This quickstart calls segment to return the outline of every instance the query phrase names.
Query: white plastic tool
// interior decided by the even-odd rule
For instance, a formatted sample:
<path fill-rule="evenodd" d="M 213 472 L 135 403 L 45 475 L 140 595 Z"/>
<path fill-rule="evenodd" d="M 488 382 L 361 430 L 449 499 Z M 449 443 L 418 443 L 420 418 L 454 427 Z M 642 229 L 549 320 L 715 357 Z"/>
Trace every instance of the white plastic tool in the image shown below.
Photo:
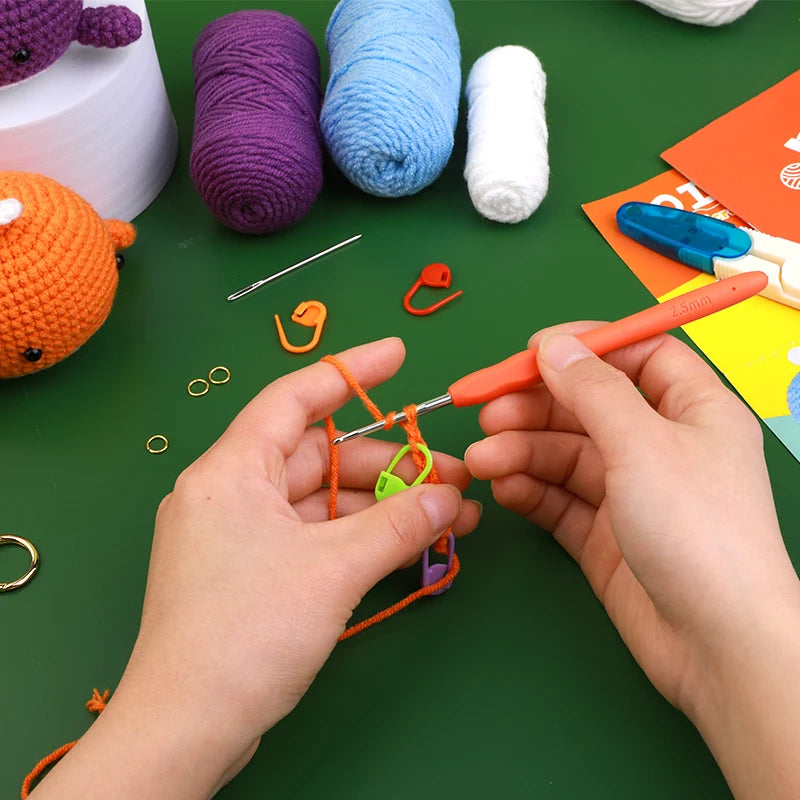
<path fill-rule="evenodd" d="M 714 274 L 720 279 L 744 272 L 758 270 L 764 272 L 768 277 L 769 283 L 760 295 L 800 310 L 800 244 L 749 229 L 740 229 L 747 233 L 753 242 L 748 254 L 735 258 L 714 257 Z"/>

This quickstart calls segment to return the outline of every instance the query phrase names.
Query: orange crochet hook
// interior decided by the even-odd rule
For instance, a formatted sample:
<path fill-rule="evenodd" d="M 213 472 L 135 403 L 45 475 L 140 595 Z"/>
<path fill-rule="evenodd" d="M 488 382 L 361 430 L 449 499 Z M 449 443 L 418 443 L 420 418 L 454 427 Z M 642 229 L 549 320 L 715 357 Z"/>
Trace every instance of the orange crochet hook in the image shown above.
<path fill-rule="evenodd" d="M 759 270 L 740 274 L 691 291 L 632 315 L 581 334 L 577 337 L 594 353 L 601 355 L 670 330 L 729 307 L 761 292 L 768 283 L 768 276 Z M 474 372 L 458 380 L 449 387 L 446 394 L 415 406 L 418 416 L 448 405 L 469 406 L 487 402 L 499 396 L 530 387 L 540 382 L 541 378 L 537 363 L 538 348 L 532 348 L 516 354 L 495 365 Z M 332 443 L 337 444 L 386 428 L 385 421 L 381 420 L 338 437 Z M 402 422 L 405 418 L 404 412 L 400 411 L 394 415 L 393 422 Z"/>

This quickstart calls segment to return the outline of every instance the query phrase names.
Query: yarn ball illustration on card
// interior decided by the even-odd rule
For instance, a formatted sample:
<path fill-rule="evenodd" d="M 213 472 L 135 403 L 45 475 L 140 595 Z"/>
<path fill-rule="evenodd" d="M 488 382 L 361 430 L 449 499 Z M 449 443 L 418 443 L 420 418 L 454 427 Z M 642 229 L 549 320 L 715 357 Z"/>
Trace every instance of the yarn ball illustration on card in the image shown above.
<path fill-rule="evenodd" d="M 73 41 L 89 46 L 111 48 L 127 46 L 142 36 L 142 22 L 139 16 L 125 6 L 117 5 L 84 8 L 83 0 L 0 0 L 0 87 L 17 83 L 40 73 L 59 59 Z"/>
<path fill-rule="evenodd" d="M 0 172 L 0 378 L 17 377 L 49 367 L 73 353 L 99 329 L 109 314 L 117 288 L 119 268 L 124 262 L 118 251 L 131 245 L 136 240 L 133 225 L 117 220 L 103 220 L 84 199 L 50 178 L 29 173 Z"/>
<path fill-rule="evenodd" d="M 800 372 L 791 381 L 787 389 L 787 402 L 792 416 L 799 425 L 800 423 Z"/>
<path fill-rule="evenodd" d="M 800 424 L 800 371 L 792 379 L 787 388 L 787 392 L 786 397 L 791 416 L 796 423 Z M 800 347 L 795 346 L 791 348 L 787 356 L 789 362 L 795 365 L 800 365 Z"/>

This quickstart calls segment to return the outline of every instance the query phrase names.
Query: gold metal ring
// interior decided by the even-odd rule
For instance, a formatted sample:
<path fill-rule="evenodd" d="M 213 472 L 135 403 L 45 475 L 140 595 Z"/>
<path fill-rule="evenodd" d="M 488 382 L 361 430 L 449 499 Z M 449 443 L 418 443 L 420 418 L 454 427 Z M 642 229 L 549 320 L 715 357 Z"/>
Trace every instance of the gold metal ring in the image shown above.
<path fill-rule="evenodd" d="M 165 452 L 168 448 L 169 444 L 168 439 L 164 436 L 159 434 L 150 437 L 146 443 L 146 448 L 149 453 L 154 454 L 159 454 Z M 162 442 L 164 444 L 160 448 L 152 446 L 158 442 Z"/>
<path fill-rule="evenodd" d="M 230 370 L 225 366 L 216 366 L 208 373 L 208 379 L 211 384 L 218 385 L 225 384 L 230 380 L 231 376 Z M 214 374 L 219 371 L 221 371 L 223 376 L 221 379 L 215 379 Z"/>
<path fill-rule="evenodd" d="M 202 396 L 208 392 L 210 387 L 208 381 L 202 378 L 195 378 L 187 386 L 187 391 L 190 396 L 195 397 Z M 198 384 L 202 387 L 200 391 L 193 391 L 193 387 Z"/>
<path fill-rule="evenodd" d="M 27 572 L 17 580 L 5 583 L 0 582 L 0 593 L 15 590 L 27 584 L 34 576 L 38 570 L 40 562 L 38 551 L 29 540 L 13 535 L 8 534 L 6 535 L 0 535 L 0 545 L 15 544 L 27 550 L 31 559 L 31 563 Z"/>

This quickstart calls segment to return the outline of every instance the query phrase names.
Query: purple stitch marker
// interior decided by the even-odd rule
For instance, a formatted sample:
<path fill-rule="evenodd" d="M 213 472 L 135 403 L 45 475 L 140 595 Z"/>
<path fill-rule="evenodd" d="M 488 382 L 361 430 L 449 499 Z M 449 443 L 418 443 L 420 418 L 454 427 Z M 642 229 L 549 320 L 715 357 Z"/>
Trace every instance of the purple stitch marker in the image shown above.
<path fill-rule="evenodd" d="M 426 587 L 431 585 L 442 579 L 452 567 L 453 563 L 455 547 L 454 533 L 450 533 L 447 538 L 448 548 L 448 558 L 447 563 L 439 563 L 429 564 L 429 557 L 430 548 L 426 548 L 422 556 L 422 586 Z M 452 582 L 437 591 L 432 593 L 433 596 L 442 594 L 449 589 L 452 584 Z"/>

